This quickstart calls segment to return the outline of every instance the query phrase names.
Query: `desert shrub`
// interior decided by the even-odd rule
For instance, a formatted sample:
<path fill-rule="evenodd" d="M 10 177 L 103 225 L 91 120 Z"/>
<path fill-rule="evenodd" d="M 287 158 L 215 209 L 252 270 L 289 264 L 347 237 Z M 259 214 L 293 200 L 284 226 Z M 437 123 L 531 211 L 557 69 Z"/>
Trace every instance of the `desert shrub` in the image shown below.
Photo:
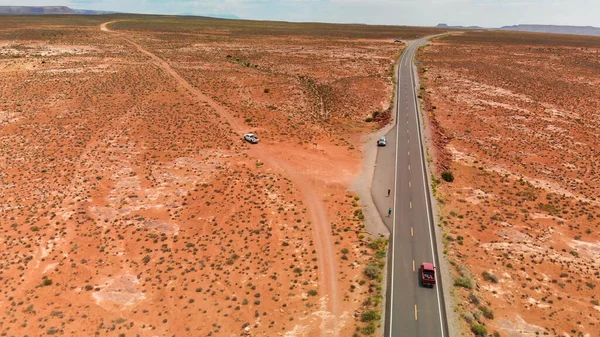
<path fill-rule="evenodd" d="M 459 277 L 455 279 L 454 285 L 458 287 L 462 287 L 464 288 L 471 289 L 472 287 L 470 279 L 469 279 L 465 277 Z"/>
<path fill-rule="evenodd" d="M 372 264 L 369 264 L 364 270 L 364 274 L 370 279 L 376 279 L 378 278 L 380 274 L 380 270 L 379 269 L 376 265 Z"/>
<path fill-rule="evenodd" d="M 476 336 L 481 337 L 486 337 L 488 334 L 487 329 L 484 325 L 476 323 L 475 323 L 471 326 L 471 330 Z"/>
<path fill-rule="evenodd" d="M 318 294 L 317 290 L 313 289 L 312 289 L 308 291 L 308 295 L 312 296 L 316 296 Z"/>
<path fill-rule="evenodd" d="M 480 304 L 480 300 L 478 298 L 474 293 L 470 293 L 469 296 L 470 301 L 475 305 L 479 305 Z"/>
<path fill-rule="evenodd" d="M 553 214 L 554 213 L 558 213 L 558 209 L 552 204 L 550 203 L 546 204 L 542 203 L 539 203 L 538 206 L 539 209 L 546 212 Z"/>
<path fill-rule="evenodd" d="M 497 331 L 496 331 L 493 333 L 493 337 L 501 337 L 500 333 Z"/>
<path fill-rule="evenodd" d="M 42 286 L 49 286 L 53 284 L 53 281 L 50 279 L 46 279 L 48 278 L 44 279 L 42 284 L 44 285 Z"/>
<path fill-rule="evenodd" d="M 33 305 L 29 305 L 24 311 L 26 313 L 34 313 L 36 312 Z"/>
<path fill-rule="evenodd" d="M 362 322 L 366 322 L 375 321 L 380 319 L 380 315 L 374 310 L 370 310 L 363 312 L 361 315 L 361 320 Z"/>
<path fill-rule="evenodd" d="M 452 182 L 454 181 L 454 177 L 452 172 L 448 171 L 444 171 L 441 176 L 442 176 L 442 179 L 447 182 Z"/>
<path fill-rule="evenodd" d="M 373 121 L 373 118 L 371 117 L 369 117 L 365 119 L 365 122 L 369 123 Z"/>
<path fill-rule="evenodd" d="M 485 270 L 482 274 L 483 278 L 487 281 L 493 282 L 494 283 L 498 283 L 498 278 L 497 276 L 486 271 Z"/>
<path fill-rule="evenodd" d="M 371 322 L 371 323 L 362 328 L 362 333 L 365 335 L 371 335 L 375 333 L 376 329 L 375 325 Z"/>
<path fill-rule="evenodd" d="M 468 323 L 470 324 L 473 323 L 474 319 L 473 315 L 469 312 L 466 312 L 462 314 L 463 319 Z"/>
<path fill-rule="evenodd" d="M 485 306 L 480 306 L 479 309 L 482 312 L 483 316 L 487 318 L 488 319 L 493 319 L 494 317 L 493 313 L 490 309 Z"/>

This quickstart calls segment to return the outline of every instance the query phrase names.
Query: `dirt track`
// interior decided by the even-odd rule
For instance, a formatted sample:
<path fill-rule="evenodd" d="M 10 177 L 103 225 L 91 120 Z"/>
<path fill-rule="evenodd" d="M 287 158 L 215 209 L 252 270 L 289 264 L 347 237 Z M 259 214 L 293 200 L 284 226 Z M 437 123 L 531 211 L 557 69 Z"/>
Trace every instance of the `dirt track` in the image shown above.
<path fill-rule="evenodd" d="M 320 288 L 326 299 L 327 306 L 326 310 L 331 314 L 322 316 L 321 332 L 322 336 L 339 336 L 339 331 L 337 322 L 341 314 L 341 301 L 340 290 L 338 286 L 338 274 L 335 261 L 336 257 L 333 250 L 333 241 L 330 223 L 327 216 L 325 205 L 308 177 L 305 177 L 283 159 L 278 156 L 284 155 L 277 152 L 273 145 L 263 142 L 258 145 L 250 147 L 248 153 L 253 157 L 275 168 L 281 169 L 288 178 L 302 191 L 303 199 L 306 203 L 313 226 L 314 237 L 318 258 Z M 246 132 L 247 128 L 235 118 L 228 109 L 222 106 L 193 86 L 178 74 L 167 62 L 145 49 L 130 38 L 122 33 L 110 30 L 107 25 L 117 21 L 104 22 L 100 27 L 101 31 L 109 32 L 125 40 L 135 47 L 138 51 L 151 58 L 151 62 L 162 69 L 174 79 L 186 91 L 202 103 L 207 104 L 227 120 L 233 130 L 240 136 Z"/>

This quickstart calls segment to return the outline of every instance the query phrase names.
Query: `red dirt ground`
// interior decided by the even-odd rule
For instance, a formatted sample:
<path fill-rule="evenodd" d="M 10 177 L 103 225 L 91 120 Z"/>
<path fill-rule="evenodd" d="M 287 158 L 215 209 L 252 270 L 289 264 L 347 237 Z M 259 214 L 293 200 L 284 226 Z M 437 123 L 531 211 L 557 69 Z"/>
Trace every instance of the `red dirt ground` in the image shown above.
<path fill-rule="evenodd" d="M 0 268 L 2 317 L 1 334 L 10 336 L 56 334 L 72 335 L 143 336 L 184 335 L 199 336 L 349 336 L 360 324 L 357 318 L 376 284 L 364 281 L 363 268 L 375 252 L 367 248 L 358 203 L 346 189 L 361 167 L 361 154 L 354 145 L 362 134 L 377 127 L 364 121 L 374 110 L 387 110 L 392 89 L 390 68 L 401 47 L 387 37 L 319 35 L 245 33 L 213 24 L 182 23 L 179 33 L 162 29 L 172 20 L 116 22 L 101 31 L 99 18 L 6 18 L 0 26 L 0 205 L 1 213 Z M 241 141 L 241 134 L 252 131 L 262 139 L 254 147 Z M 136 28 L 136 23 L 150 24 L 157 29 Z"/>
<path fill-rule="evenodd" d="M 465 34 L 439 38 L 418 55 L 425 110 L 434 143 L 434 164 L 438 176 L 447 169 L 454 173 L 454 183 L 442 182 L 437 189 L 448 259 L 455 265 L 455 277 L 471 280 L 471 289 L 456 286 L 455 291 L 467 331 L 476 323 L 485 323 L 490 333 L 498 331 L 501 336 L 596 336 L 600 319 L 600 307 L 597 287 L 600 283 L 600 177 L 599 162 L 600 150 L 598 134 L 600 103 L 600 42 L 599 38 L 499 32 L 469 32 Z"/>

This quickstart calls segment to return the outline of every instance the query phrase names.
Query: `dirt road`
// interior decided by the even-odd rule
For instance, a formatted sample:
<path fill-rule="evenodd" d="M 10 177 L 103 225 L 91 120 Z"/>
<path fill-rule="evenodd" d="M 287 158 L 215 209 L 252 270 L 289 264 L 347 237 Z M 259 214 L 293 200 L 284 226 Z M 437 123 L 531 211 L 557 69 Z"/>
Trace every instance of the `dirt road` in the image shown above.
<path fill-rule="evenodd" d="M 328 315 L 322 315 L 321 336 L 339 336 L 338 320 L 342 314 L 341 307 L 341 297 L 338 282 L 337 262 L 333 248 L 333 241 L 330 223 L 327 216 L 326 207 L 315 183 L 311 181 L 310 177 L 304 175 L 284 159 L 284 155 L 271 145 L 264 142 L 252 147 L 248 151 L 249 155 L 263 162 L 272 167 L 280 169 L 302 191 L 303 200 L 307 207 L 313 226 L 314 240 L 318 257 L 319 279 L 321 294 L 326 299 L 327 307 L 321 309 L 328 311 Z M 101 24 L 100 29 L 110 33 L 125 40 L 133 46 L 141 53 L 149 57 L 150 61 L 170 75 L 182 89 L 190 94 L 201 103 L 207 104 L 222 116 L 230 124 L 232 129 L 241 137 L 249 128 L 234 117 L 230 110 L 219 104 L 186 81 L 165 61 L 141 46 L 123 33 L 110 30 L 107 26 L 116 20 Z"/>

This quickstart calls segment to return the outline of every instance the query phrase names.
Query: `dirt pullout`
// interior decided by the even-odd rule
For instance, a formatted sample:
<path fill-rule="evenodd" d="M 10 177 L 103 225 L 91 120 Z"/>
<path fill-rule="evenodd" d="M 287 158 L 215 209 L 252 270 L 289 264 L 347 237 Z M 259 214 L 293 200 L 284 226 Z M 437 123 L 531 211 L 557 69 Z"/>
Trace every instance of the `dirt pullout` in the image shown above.
<path fill-rule="evenodd" d="M 592 336 L 600 323 L 599 300 L 597 288 L 600 283 L 600 220 L 600 180 L 598 134 L 600 99 L 597 83 L 600 73 L 596 57 L 600 50 L 600 39 L 501 32 L 469 32 L 437 39 L 418 54 L 422 96 L 429 125 L 438 136 L 432 152 L 450 155 L 450 159 L 437 158 L 437 196 L 446 249 L 456 280 L 455 284 L 465 330 L 482 332 L 485 325 L 490 333 L 497 331 L 501 336 L 570 335 Z M 453 173 L 454 182 L 449 184 L 440 178 L 443 169 Z"/>

